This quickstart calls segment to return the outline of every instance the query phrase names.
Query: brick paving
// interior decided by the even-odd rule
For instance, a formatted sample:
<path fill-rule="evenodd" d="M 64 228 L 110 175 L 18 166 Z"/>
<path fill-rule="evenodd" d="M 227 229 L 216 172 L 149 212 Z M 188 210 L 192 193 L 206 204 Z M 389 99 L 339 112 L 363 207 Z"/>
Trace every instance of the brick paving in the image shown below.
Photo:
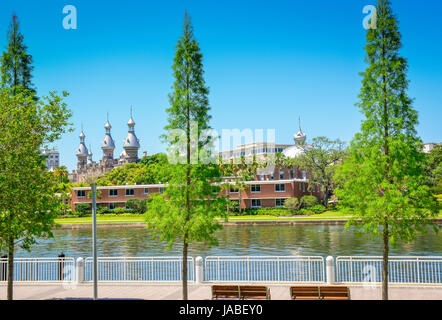
<path fill-rule="evenodd" d="M 98 292 L 99 299 L 132 299 L 155 300 L 177 300 L 181 299 L 182 289 L 180 283 L 172 284 L 125 283 L 99 283 Z M 93 295 L 93 287 L 91 283 L 75 285 L 56 283 L 39 284 L 31 283 L 18 283 L 14 285 L 14 299 L 19 300 L 37 300 L 60 299 L 91 299 Z M 391 300 L 442 300 L 442 285 L 437 286 L 390 286 L 389 296 Z M 350 295 L 353 300 L 375 300 L 381 298 L 381 286 L 369 287 L 359 286 L 350 286 Z M 189 299 L 194 300 L 207 300 L 211 298 L 211 291 L 210 284 L 189 284 Z M 269 284 L 272 300 L 289 300 L 289 285 L 279 285 Z M 0 284 L 0 299 L 6 299 L 6 283 Z"/>

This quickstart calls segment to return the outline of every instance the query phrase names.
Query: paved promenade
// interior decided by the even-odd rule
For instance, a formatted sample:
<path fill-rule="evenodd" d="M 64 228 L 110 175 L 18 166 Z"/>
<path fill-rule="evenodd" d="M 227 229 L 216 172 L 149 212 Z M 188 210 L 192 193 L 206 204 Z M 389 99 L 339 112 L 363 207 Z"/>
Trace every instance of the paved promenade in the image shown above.
<path fill-rule="evenodd" d="M 102 299 L 132 299 L 155 300 L 181 300 L 181 283 L 174 284 L 170 284 L 110 283 L 99 283 L 98 296 Z M 21 300 L 73 299 L 90 299 L 93 295 L 93 289 L 92 284 L 82 284 L 71 287 L 70 283 L 62 284 L 22 284 L 14 284 L 14 300 Z M 400 286 L 396 285 L 390 287 L 389 295 L 391 300 L 442 300 L 442 285 L 436 286 Z M 381 286 L 369 287 L 365 287 L 360 285 L 350 286 L 350 293 L 352 300 L 376 300 L 381 298 Z M 189 299 L 194 300 L 211 300 L 211 295 L 210 284 L 189 284 Z M 277 285 L 269 284 L 272 300 L 289 300 L 289 285 Z M 0 299 L 6 299 L 6 284 L 2 283 L 0 286 Z"/>

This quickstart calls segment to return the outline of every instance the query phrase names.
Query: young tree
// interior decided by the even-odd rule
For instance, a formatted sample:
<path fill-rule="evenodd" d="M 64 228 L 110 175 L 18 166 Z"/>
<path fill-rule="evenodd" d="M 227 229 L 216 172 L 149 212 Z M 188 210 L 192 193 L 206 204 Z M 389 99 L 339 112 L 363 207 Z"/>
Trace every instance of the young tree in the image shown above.
<path fill-rule="evenodd" d="M 187 300 L 188 296 L 187 287 L 187 259 L 189 244 L 193 241 L 207 241 L 212 244 L 217 243 L 213 233 L 222 226 L 214 220 L 215 216 L 226 217 L 225 198 L 219 196 L 220 187 L 214 192 L 213 184 L 219 183 L 221 178 L 218 164 L 203 164 L 200 156 L 208 156 L 203 148 L 210 143 L 210 137 L 203 138 L 203 130 L 209 129 L 209 113 L 208 95 L 209 91 L 205 84 L 203 73 L 202 55 L 198 44 L 194 37 L 193 30 L 190 21 L 186 14 L 184 21 L 184 32 L 177 44 L 173 67 L 175 81 L 173 85 L 173 91 L 169 96 L 171 107 L 167 109 L 168 115 L 168 124 L 165 128 L 168 132 L 167 139 L 169 143 L 169 154 L 175 157 L 176 162 L 167 168 L 170 178 L 168 185 L 163 195 L 159 194 L 154 194 L 146 212 L 147 227 L 151 229 L 170 245 L 179 237 L 183 245 L 182 281 L 183 287 L 183 300 Z"/>
<path fill-rule="evenodd" d="M 306 170 L 310 173 L 309 186 L 310 188 L 316 184 L 318 184 L 324 189 L 324 204 L 327 208 L 328 201 L 336 186 L 334 177 L 336 168 L 343 158 L 345 153 L 345 144 L 338 139 L 336 140 L 331 140 L 325 137 L 318 137 L 313 139 L 311 145 L 302 145 L 304 152 L 300 157 L 295 160 L 298 166 Z"/>
<path fill-rule="evenodd" d="M 338 176 L 343 187 L 336 191 L 341 203 L 350 208 L 355 218 L 361 220 L 359 224 L 354 220 L 350 221 L 366 231 L 382 237 L 383 247 L 382 299 L 388 300 L 388 259 L 390 243 L 397 239 L 412 240 L 417 231 L 425 231 L 424 225 L 432 222 L 428 220 L 437 214 L 435 202 L 427 186 L 423 184 L 424 179 L 422 172 L 423 155 L 420 151 L 423 143 L 416 137 L 417 112 L 412 108 L 412 100 L 406 93 L 408 85 L 406 77 L 407 61 L 399 55 L 401 40 L 397 22 L 388 0 L 377 0 L 377 29 L 367 30 L 366 61 L 369 65 L 363 74 L 362 87 L 357 105 L 365 117 L 361 126 L 361 132 L 356 134 L 350 146 L 350 153 L 338 170 Z"/>
<path fill-rule="evenodd" d="M 0 59 L 1 69 L 0 68 L 1 76 L 1 88 L 11 88 L 10 94 L 14 95 L 24 91 L 26 94 L 35 95 L 35 90 L 31 81 L 32 77 L 31 73 L 33 69 L 32 64 L 32 56 L 26 52 L 27 48 L 23 42 L 23 36 L 19 30 L 19 26 L 18 17 L 14 14 L 12 17 L 12 21 L 8 33 L 8 44 L 6 50 Z M 34 101 L 38 100 L 35 96 Z"/>
<path fill-rule="evenodd" d="M 55 141 L 65 130 L 70 113 L 67 109 L 61 98 L 54 93 L 50 93 L 49 97 L 45 97 L 38 103 L 34 102 L 34 97 L 23 92 L 12 95 L 9 89 L 1 89 L 0 94 L 0 191 L 0 244 L 0 249 L 6 248 L 8 255 L 8 277 L 7 300 L 13 300 L 13 265 L 15 248 L 18 244 L 23 248 L 29 250 L 37 237 L 52 236 L 51 232 L 57 212 L 58 202 L 54 193 L 56 182 L 52 173 L 47 171 L 44 158 L 40 153 L 40 148 L 44 143 Z M 62 95 L 67 97 L 67 92 Z"/>

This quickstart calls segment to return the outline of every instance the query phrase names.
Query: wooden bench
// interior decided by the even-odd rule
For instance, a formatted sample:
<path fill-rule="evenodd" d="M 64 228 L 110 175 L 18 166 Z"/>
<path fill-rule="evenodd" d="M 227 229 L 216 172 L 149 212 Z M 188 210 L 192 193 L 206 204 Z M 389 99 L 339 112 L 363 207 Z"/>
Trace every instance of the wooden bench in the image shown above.
<path fill-rule="evenodd" d="M 211 287 L 212 291 L 212 299 L 266 299 L 270 300 L 270 292 L 268 288 L 264 286 L 250 286 L 228 285 L 214 285 Z"/>
<path fill-rule="evenodd" d="M 350 300 L 350 295 L 349 288 L 344 286 L 321 286 L 319 287 L 320 299 L 323 300 Z"/>
<path fill-rule="evenodd" d="M 264 286 L 239 286 L 239 291 L 241 299 L 264 299 L 269 300 L 271 299 L 270 294 L 270 292 L 268 288 Z"/>
<path fill-rule="evenodd" d="M 212 288 L 212 299 L 240 299 L 239 286 L 235 285 L 213 285 Z"/>
<path fill-rule="evenodd" d="M 320 299 L 319 291 L 319 287 L 317 286 L 296 286 L 294 287 L 290 287 L 290 296 L 292 300 L 316 300 Z"/>

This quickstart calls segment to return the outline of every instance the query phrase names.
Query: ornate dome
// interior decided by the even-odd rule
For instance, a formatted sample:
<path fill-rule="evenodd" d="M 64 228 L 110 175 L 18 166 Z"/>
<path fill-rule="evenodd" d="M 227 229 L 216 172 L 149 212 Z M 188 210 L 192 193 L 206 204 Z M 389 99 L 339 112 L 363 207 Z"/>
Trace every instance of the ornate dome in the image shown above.
<path fill-rule="evenodd" d="M 300 146 L 296 145 L 292 146 L 285 148 L 282 152 L 283 155 L 288 158 L 294 158 L 298 157 L 304 153 L 304 151 Z"/>
<path fill-rule="evenodd" d="M 76 154 L 77 156 L 79 155 L 88 156 L 88 150 L 84 143 L 80 143 L 80 144 L 77 150 Z"/>
<path fill-rule="evenodd" d="M 77 150 L 76 155 L 79 156 L 88 156 L 89 153 L 87 148 L 85 144 L 85 135 L 83 131 L 84 130 L 82 130 L 79 136 L 80 138 L 80 144 Z"/>
<path fill-rule="evenodd" d="M 139 140 L 135 135 L 134 132 L 129 132 L 125 140 L 124 141 L 124 147 L 134 147 L 138 148 L 140 147 Z"/>

